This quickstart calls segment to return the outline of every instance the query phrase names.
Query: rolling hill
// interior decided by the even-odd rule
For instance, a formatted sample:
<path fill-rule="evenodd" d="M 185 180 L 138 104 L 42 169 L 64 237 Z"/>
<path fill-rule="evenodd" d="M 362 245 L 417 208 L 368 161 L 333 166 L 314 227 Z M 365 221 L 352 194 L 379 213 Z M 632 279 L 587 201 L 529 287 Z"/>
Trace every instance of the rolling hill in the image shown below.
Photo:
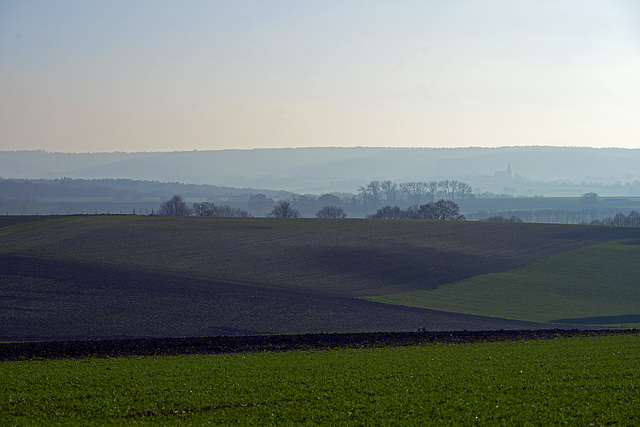
<path fill-rule="evenodd" d="M 436 289 L 440 286 L 481 275 L 509 271 L 539 259 L 597 243 L 638 236 L 638 230 L 605 227 L 468 222 L 290 219 L 227 219 L 124 216 L 96 216 L 44 217 L 0 217 L 0 290 L 2 305 L 0 316 L 0 340 L 32 340 L 167 336 L 195 336 L 233 334 L 403 330 L 522 329 L 542 326 L 534 323 L 363 301 L 358 298 Z"/>

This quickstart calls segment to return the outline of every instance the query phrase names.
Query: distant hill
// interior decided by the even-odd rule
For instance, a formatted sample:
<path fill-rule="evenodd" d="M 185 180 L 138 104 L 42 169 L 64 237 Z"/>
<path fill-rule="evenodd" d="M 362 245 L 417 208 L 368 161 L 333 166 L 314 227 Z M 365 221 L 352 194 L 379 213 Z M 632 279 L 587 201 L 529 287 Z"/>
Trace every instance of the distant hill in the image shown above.
<path fill-rule="evenodd" d="M 136 153 L 50 153 L 43 151 L 0 151 L 0 177 L 5 178 L 43 178 L 50 179 L 63 177 L 93 179 L 116 178 L 199 184 L 245 188 L 264 188 L 284 190 L 299 193 L 319 193 L 337 191 L 353 192 L 360 186 L 374 179 L 390 179 L 396 181 L 459 179 L 475 185 L 491 183 L 502 185 L 510 182 L 494 182 L 503 179 L 510 163 L 514 179 L 601 183 L 628 182 L 640 179 L 640 149 L 561 147 L 528 147 L 476 148 L 300 148 Z"/>

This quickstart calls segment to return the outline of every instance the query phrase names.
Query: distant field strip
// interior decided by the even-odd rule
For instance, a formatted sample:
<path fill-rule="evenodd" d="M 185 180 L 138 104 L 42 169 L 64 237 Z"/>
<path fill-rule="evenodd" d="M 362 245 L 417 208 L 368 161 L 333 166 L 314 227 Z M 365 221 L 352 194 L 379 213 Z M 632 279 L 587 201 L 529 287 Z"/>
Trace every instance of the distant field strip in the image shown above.
<path fill-rule="evenodd" d="M 621 325 L 638 327 L 640 323 L 640 238 L 617 240 L 584 247 L 535 261 L 525 266 L 504 272 L 487 274 L 443 285 L 435 289 L 363 298 L 370 301 L 453 312 L 539 322 L 600 325 Z"/>

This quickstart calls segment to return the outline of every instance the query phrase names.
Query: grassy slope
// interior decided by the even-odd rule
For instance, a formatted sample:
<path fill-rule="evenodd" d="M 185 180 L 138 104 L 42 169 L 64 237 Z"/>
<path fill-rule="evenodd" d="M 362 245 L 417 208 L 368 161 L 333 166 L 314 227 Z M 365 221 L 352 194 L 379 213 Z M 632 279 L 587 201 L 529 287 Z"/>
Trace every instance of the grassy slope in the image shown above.
<path fill-rule="evenodd" d="M 367 298 L 372 301 L 455 312 L 541 322 L 580 324 L 640 326 L 640 240 L 636 238 L 608 242 L 585 247 L 539 260 L 523 267 L 505 272 L 483 275 L 441 286 L 435 290 L 421 291 Z"/>
<path fill-rule="evenodd" d="M 524 425 L 573 425 L 638 424 L 639 335 L 631 334 L 599 337 L 373 349 L 196 356 L 88 359 L 27 362 L 0 362 L 0 406 L 0 425 L 98 425 L 132 423 L 174 425 L 218 423 L 228 425 L 279 424 L 376 424 L 421 425 L 425 423 L 455 425 L 486 423 Z"/>

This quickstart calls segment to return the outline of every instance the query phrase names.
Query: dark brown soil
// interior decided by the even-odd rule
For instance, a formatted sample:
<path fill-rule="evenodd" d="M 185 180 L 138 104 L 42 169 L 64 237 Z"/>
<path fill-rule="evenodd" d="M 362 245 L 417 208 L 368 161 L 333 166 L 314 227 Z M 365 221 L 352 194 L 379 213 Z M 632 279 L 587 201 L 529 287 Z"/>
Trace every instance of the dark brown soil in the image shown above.
<path fill-rule="evenodd" d="M 84 341 L 70 341 L 0 344 L 0 360 L 68 359 L 73 358 L 133 356 L 163 356 L 193 354 L 208 354 L 325 349 L 370 348 L 394 346 L 425 345 L 444 343 L 452 344 L 522 340 L 547 339 L 566 337 L 608 335 L 613 334 L 639 334 L 640 330 L 561 330 L 482 331 L 430 332 L 385 332 L 326 334 L 274 335 L 222 337 L 173 338 L 158 338 Z"/>
<path fill-rule="evenodd" d="M 345 297 L 329 296 L 263 288 L 131 270 L 12 255 L 0 255 L 0 341 L 36 341 L 155 337 L 163 337 L 334 332 L 413 331 L 423 328 L 434 331 L 557 328 L 557 326 L 381 304 Z"/>

